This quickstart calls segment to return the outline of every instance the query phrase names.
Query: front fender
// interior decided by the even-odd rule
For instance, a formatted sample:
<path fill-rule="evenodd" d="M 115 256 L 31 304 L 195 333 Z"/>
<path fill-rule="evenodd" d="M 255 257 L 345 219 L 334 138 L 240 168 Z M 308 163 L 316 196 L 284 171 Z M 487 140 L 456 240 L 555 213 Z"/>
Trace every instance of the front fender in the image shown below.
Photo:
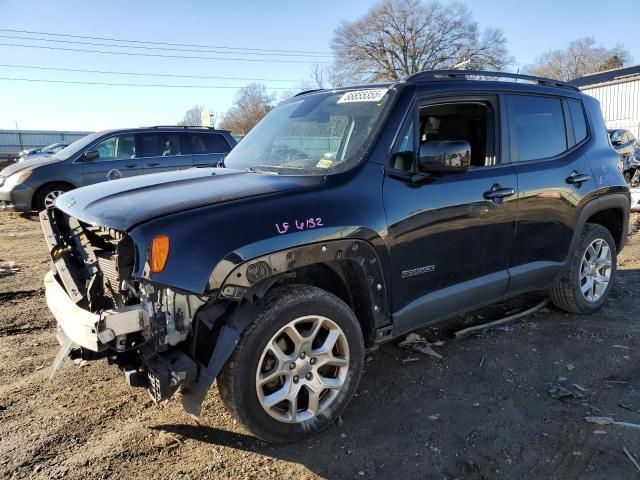
<path fill-rule="evenodd" d="M 223 299 L 239 301 L 268 280 L 284 273 L 314 264 L 347 263 L 356 270 L 367 286 L 368 305 L 373 322 L 372 328 L 377 329 L 387 325 L 390 320 L 389 304 L 384 272 L 378 253 L 372 244 L 361 238 L 348 238 L 334 239 L 328 238 L 323 241 L 300 245 L 294 244 L 287 248 L 257 256 L 252 256 L 241 262 L 242 254 L 236 253 L 230 255 L 220 262 L 210 277 L 210 286 Z M 364 233 L 362 229 L 358 229 L 358 233 Z"/>
<path fill-rule="evenodd" d="M 217 291 L 233 268 L 248 260 L 302 245 L 352 238 L 362 239 L 373 245 L 383 270 L 388 271 L 389 262 L 385 238 L 387 230 L 381 195 L 383 171 L 380 166 L 366 162 L 356 170 L 331 176 L 320 186 L 292 192 L 277 193 L 199 208 L 154 219 L 138 226 L 129 232 L 138 252 L 133 278 L 142 278 L 180 290 L 200 294 L 217 295 Z M 170 237 L 169 257 L 164 271 L 153 274 L 148 267 L 148 249 L 152 238 L 164 234 Z"/>

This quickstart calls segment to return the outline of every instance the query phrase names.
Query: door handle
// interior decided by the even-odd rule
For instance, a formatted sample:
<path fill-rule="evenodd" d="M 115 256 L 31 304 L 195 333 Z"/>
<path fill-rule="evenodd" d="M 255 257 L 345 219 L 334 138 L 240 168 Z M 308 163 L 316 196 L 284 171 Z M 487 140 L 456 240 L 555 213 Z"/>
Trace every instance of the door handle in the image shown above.
<path fill-rule="evenodd" d="M 498 184 L 494 184 L 490 191 L 484 192 L 483 197 L 488 200 L 497 200 L 515 195 L 515 188 L 504 188 Z"/>
<path fill-rule="evenodd" d="M 566 182 L 570 184 L 575 184 L 580 185 L 584 182 L 586 182 L 590 180 L 591 176 L 586 174 L 582 174 L 574 170 L 570 176 L 566 178 Z"/>
<path fill-rule="evenodd" d="M 132 169 L 130 168 L 135 168 L 138 166 L 135 164 L 131 164 L 129 165 L 125 165 L 125 168 Z"/>
<path fill-rule="evenodd" d="M 148 163 L 147 166 L 150 167 L 155 167 L 160 165 L 160 163 L 152 162 L 154 163 Z"/>

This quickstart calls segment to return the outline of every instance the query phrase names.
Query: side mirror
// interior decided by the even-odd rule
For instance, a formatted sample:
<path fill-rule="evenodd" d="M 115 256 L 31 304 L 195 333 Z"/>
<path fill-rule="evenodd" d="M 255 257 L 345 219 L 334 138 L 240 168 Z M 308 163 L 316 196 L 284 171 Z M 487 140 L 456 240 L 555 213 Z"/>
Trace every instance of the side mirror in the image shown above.
<path fill-rule="evenodd" d="M 419 152 L 419 169 L 421 173 L 456 172 L 464 172 L 469 168 L 470 164 L 471 148 L 468 142 L 464 141 L 433 141 L 421 144 Z"/>
<path fill-rule="evenodd" d="M 622 144 L 622 143 L 621 139 L 617 138 L 616 139 L 612 139 L 611 142 L 612 146 L 618 146 Z"/>
<path fill-rule="evenodd" d="M 83 156 L 83 161 L 92 161 L 98 158 L 99 158 L 99 152 L 96 150 L 88 150 Z"/>

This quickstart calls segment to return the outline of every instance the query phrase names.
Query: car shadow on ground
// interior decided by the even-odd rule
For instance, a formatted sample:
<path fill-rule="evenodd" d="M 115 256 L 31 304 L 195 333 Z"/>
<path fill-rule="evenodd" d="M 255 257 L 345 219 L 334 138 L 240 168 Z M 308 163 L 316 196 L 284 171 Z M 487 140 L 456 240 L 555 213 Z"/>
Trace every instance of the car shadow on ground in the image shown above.
<path fill-rule="evenodd" d="M 18 213 L 18 216 L 26 220 L 31 221 L 39 221 L 39 213 L 34 211 L 32 212 L 22 212 Z"/>
<path fill-rule="evenodd" d="M 640 388 L 638 366 L 620 356 L 630 351 L 609 346 L 638 347 L 640 336 L 640 298 L 637 287 L 640 283 L 640 269 L 620 270 L 611 299 L 601 310 L 590 316 L 571 315 L 552 308 L 546 309 L 513 325 L 491 332 L 458 340 L 451 339 L 451 332 L 461 326 L 453 321 L 438 325 L 440 338 L 446 338 L 446 344 L 436 349 L 445 358 L 437 359 L 403 350 L 394 344 L 387 344 L 368 357 L 358 393 L 349 405 L 341 422 L 306 440 L 288 444 L 269 444 L 251 436 L 200 424 L 162 424 L 152 428 L 197 441 L 255 453 L 303 465 L 311 471 L 324 478 L 504 478 L 578 478 L 587 471 L 605 471 L 613 478 L 622 478 L 629 472 L 613 435 L 592 435 L 593 428 L 585 428 L 585 398 L 553 399 L 547 391 L 559 381 L 584 387 L 591 408 L 628 415 L 616 405 L 622 399 L 630 403 Z M 640 447 L 640 439 L 627 439 L 636 449 Z"/>

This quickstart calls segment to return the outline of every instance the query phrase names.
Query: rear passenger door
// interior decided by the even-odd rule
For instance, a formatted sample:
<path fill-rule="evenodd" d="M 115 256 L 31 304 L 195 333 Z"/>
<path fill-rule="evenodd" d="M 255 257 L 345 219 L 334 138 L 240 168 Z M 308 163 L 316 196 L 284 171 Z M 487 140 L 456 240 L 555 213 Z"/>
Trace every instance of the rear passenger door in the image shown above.
<path fill-rule="evenodd" d="M 223 135 L 216 133 L 189 133 L 189 135 L 194 166 L 216 166 L 222 162 L 231 149 L 231 147 Z"/>
<path fill-rule="evenodd" d="M 159 172 L 177 170 L 191 167 L 193 163 L 186 137 L 184 133 L 180 132 L 150 132 L 138 134 L 138 149 L 141 153 L 141 161 L 144 174 L 155 173 Z"/>
<path fill-rule="evenodd" d="M 518 181 L 518 213 L 516 243 L 510 262 L 510 288 L 512 292 L 546 286 L 563 271 L 563 265 L 570 252 L 570 246 L 576 226 L 579 211 L 585 202 L 595 197 L 595 183 L 593 174 L 586 158 L 584 145 L 588 142 L 589 134 L 581 100 L 551 96 L 519 94 L 505 96 L 506 111 L 503 112 L 508 124 L 509 150 L 510 160 L 515 169 Z"/>

